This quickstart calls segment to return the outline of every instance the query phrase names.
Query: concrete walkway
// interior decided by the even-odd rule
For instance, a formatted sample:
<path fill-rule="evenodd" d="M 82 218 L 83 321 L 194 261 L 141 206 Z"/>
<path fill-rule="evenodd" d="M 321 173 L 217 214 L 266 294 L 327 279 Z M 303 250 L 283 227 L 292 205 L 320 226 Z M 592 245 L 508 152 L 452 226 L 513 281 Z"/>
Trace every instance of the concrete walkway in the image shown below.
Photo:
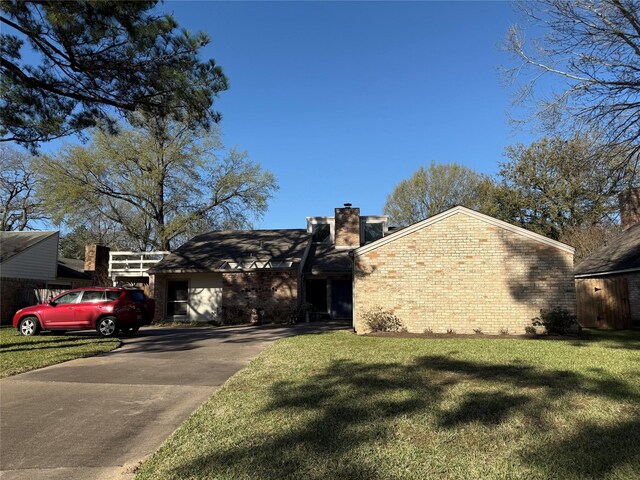
<path fill-rule="evenodd" d="M 230 377 L 255 357 L 270 343 L 280 338 L 298 334 L 317 333 L 331 329 L 348 328 L 346 324 L 311 324 L 292 327 L 161 328 L 143 328 L 137 336 L 124 339 L 121 348 L 96 357 L 76 360 L 0 380 L 0 476 L 2 480 L 19 479 L 97 479 L 120 479 L 131 478 L 136 467 L 149 455 L 202 403 Z"/>

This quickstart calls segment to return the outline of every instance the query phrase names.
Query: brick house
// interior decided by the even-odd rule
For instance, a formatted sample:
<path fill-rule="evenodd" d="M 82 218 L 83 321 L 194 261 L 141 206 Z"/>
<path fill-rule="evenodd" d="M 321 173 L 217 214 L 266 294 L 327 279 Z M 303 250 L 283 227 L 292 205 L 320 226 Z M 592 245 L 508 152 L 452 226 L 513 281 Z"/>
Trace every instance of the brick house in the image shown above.
<path fill-rule="evenodd" d="M 575 312 L 575 294 L 573 282 L 573 248 L 567 245 L 463 207 L 456 207 L 395 232 L 385 238 L 354 250 L 354 327 L 358 333 L 367 331 L 362 315 L 376 308 L 393 312 L 403 323 L 409 332 L 460 333 L 467 334 L 477 332 L 496 334 L 504 332 L 521 334 L 542 309 L 560 307 Z"/>
<path fill-rule="evenodd" d="M 575 311 L 575 293 L 573 281 L 573 248 L 569 246 L 462 207 L 457 207 L 401 230 L 392 230 L 385 216 L 361 216 L 359 209 L 346 204 L 331 217 L 307 217 L 307 229 L 209 232 L 195 237 L 150 269 L 157 306 L 157 319 L 217 320 L 226 315 L 248 320 L 261 312 L 269 319 L 281 319 L 302 304 L 306 304 L 316 319 L 350 318 L 359 333 L 366 331 L 361 318 L 365 312 L 378 307 L 393 311 L 413 332 L 454 330 L 459 333 L 470 333 L 479 329 L 486 333 L 521 333 L 542 308 L 558 306 Z"/>
<path fill-rule="evenodd" d="M 640 326 L 640 187 L 624 191 L 620 196 L 620 215 L 623 231 L 619 235 L 578 263 L 575 268 L 575 279 L 577 295 L 577 313 L 580 324 L 586 327 L 621 329 Z"/>
<path fill-rule="evenodd" d="M 95 276 L 96 270 L 95 253 L 100 247 L 95 245 L 87 247 L 88 263 L 84 261 L 59 257 L 58 253 L 59 241 L 59 231 L 24 231 L 22 232 L 0 232 L 0 323 L 5 324 L 10 323 L 15 312 L 22 307 L 35 304 L 42 300 L 37 295 L 39 290 L 58 291 L 98 284 Z"/>

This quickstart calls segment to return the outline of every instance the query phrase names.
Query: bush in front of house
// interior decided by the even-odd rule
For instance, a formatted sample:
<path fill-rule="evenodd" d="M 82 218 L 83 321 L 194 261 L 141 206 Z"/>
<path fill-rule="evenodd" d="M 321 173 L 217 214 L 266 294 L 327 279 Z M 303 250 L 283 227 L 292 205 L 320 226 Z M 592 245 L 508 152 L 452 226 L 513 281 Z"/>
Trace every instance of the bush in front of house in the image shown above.
<path fill-rule="evenodd" d="M 366 326 L 373 332 L 392 332 L 407 331 L 400 319 L 392 312 L 383 310 L 382 308 L 376 308 L 363 314 L 363 320 Z"/>
<path fill-rule="evenodd" d="M 548 310 L 540 309 L 540 316 L 533 319 L 531 324 L 534 326 L 543 326 L 548 334 L 566 334 L 569 330 L 578 326 L 576 315 L 571 314 L 568 310 L 558 307 Z"/>

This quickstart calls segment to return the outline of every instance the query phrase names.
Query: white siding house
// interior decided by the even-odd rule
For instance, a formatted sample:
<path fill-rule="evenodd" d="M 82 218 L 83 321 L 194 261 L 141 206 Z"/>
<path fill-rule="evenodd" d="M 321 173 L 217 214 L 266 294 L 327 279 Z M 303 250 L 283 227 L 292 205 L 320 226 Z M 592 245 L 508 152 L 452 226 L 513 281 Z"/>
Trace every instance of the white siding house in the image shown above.
<path fill-rule="evenodd" d="M 56 279 L 57 273 L 58 250 L 59 234 L 56 230 L 52 232 L 24 232 L 34 238 L 25 239 L 21 246 L 26 248 L 19 251 L 4 261 L 0 261 L 0 276 L 5 277 L 52 281 Z M 2 258 L 4 258 L 5 242 L 3 241 L 0 247 L 3 252 Z"/>

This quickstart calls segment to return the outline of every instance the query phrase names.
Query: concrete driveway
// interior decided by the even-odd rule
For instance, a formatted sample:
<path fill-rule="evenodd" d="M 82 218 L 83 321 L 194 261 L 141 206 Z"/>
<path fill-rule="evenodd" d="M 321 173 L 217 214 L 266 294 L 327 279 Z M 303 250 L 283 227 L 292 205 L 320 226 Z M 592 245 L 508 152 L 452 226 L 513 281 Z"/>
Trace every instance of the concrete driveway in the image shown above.
<path fill-rule="evenodd" d="M 131 478 L 137 465 L 149 455 L 202 403 L 223 383 L 262 351 L 269 343 L 286 336 L 318 332 L 338 328 L 349 328 L 344 324 L 311 324 L 292 327 L 156 328 L 142 329 L 138 336 L 123 339 L 123 345 L 114 351 L 95 357 L 75 360 L 0 380 L 0 476 L 3 480 L 16 479 L 118 479 Z"/>

